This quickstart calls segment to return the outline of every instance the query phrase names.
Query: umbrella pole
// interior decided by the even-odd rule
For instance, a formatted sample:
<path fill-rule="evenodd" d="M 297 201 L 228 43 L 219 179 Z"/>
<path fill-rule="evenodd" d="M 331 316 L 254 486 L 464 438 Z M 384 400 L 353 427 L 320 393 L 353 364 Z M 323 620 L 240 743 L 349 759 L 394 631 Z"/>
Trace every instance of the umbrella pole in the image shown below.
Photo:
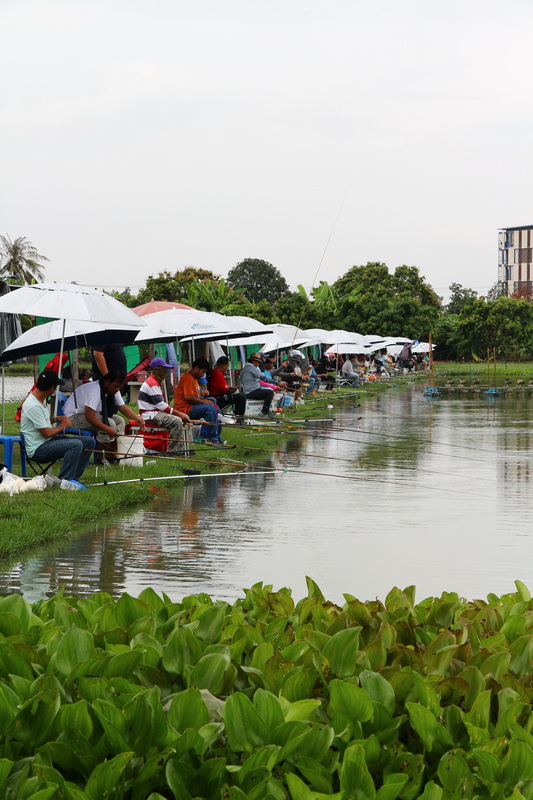
<path fill-rule="evenodd" d="M 2 363 L 2 376 L 1 380 L 2 386 L 2 414 L 1 431 L 2 435 L 4 433 L 5 419 L 5 415 L 4 392 L 5 370 L 5 365 L 6 364 Z"/>
<path fill-rule="evenodd" d="M 59 359 L 59 367 L 58 378 L 61 379 L 63 366 L 62 353 L 63 355 L 64 340 L 65 334 L 66 318 L 63 319 L 61 341 Z M 57 418 L 58 408 L 58 404 L 59 400 L 58 395 L 56 390 L 54 397 L 55 402 L 54 415 Z"/>

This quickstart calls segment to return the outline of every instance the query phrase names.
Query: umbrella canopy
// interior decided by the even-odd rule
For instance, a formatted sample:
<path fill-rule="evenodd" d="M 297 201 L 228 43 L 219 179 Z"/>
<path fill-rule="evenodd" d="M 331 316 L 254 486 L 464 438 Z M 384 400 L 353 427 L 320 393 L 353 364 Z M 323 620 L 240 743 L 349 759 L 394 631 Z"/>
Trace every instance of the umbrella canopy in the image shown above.
<path fill-rule="evenodd" d="M 325 356 L 341 354 L 343 355 L 352 354 L 360 355 L 373 352 L 371 345 L 366 345 L 362 343 L 342 343 L 329 347 L 325 352 Z M 381 349 L 377 345 L 374 349 Z"/>
<path fill-rule="evenodd" d="M 22 332 L 19 318 L 11 314 L 0 314 L 0 352 L 4 350 L 8 345 L 21 335 Z M 9 283 L 5 282 L 0 285 L 0 296 L 8 295 L 10 292 L 10 288 Z"/>
<path fill-rule="evenodd" d="M 412 348 L 412 353 L 427 353 L 431 350 L 435 349 L 436 345 L 432 344 L 431 346 L 428 342 L 421 342 Z"/>
<path fill-rule="evenodd" d="M 259 321 L 251 317 L 236 315 L 230 317 L 231 321 L 240 329 L 240 334 L 230 334 L 222 336 L 218 336 L 215 341 L 224 344 L 228 338 L 232 340 L 232 346 L 247 345 L 251 343 L 263 343 L 272 332 L 272 325 L 266 326 Z M 201 336 L 195 337 L 195 339 L 204 338 Z"/>
<path fill-rule="evenodd" d="M 29 329 L 4 349 L 0 357 L 0 362 L 7 362 L 28 356 L 48 353 L 61 350 L 72 350 L 80 347 L 102 345 L 110 343 L 120 343 L 125 344 L 132 343 L 141 327 L 140 320 L 136 329 L 129 326 L 105 326 L 101 324 L 69 320 L 64 322 L 60 320 L 56 320 Z"/>
<path fill-rule="evenodd" d="M 306 348 L 320 343 L 320 339 L 314 339 L 310 340 L 307 336 L 302 336 L 286 341 L 279 340 L 279 338 L 273 335 L 268 337 L 267 341 L 263 345 L 260 351 L 262 353 L 270 353 L 277 350 L 288 350 L 300 347 Z"/>
<path fill-rule="evenodd" d="M 187 309 L 191 310 L 193 307 L 182 303 L 166 301 L 157 301 L 153 300 L 131 309 L 139 316 L 142 316 L 164 310 L 170 310 L 174 308 L 181 309 Z"/>
<path fill-rule="evenodd" d="M 146 325 L 136 337 L 136 343 L 145 342 L 170 341 L 187 337 L 197 337 L 219 339 L 224 337 L 228 334 L 243 334 L 242 327 L 233 322 L 233 318 L 213 312 L 209 312 L 197 310 L 186 310 L 173 309 L 146 315 L 143 319 Z"/>
<path fill-rule="evenodd" d="M 334 330 L 319 338 L 323 344 L 337 345 L 340 344 L 357 344 L 365 342 L 365 337 L 358 333 L 341 330 Z"/>
<path fill-rule="evenodd" d="M 143 321 L 131 310 L 115 298 L 91 287 L 76 284 L 50 283 L 43 283 L 21 287 L 0 299 L 0 313 L 23 314 L 61 319 L 67 319 L 129 326 L 138 329 L 144 325 Z"/>

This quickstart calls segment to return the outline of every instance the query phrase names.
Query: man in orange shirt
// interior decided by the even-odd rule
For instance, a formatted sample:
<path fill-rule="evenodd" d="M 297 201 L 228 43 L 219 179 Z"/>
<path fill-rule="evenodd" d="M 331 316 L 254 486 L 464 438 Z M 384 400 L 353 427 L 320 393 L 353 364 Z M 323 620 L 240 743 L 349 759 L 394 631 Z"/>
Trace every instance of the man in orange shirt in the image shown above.
<path fill-rule="evenodd" d="M 220 443 L 220 432 L 221 426 L 217 424 L 219 408 L 212 400 L 200 396 L 199 378 L 203 377 L 210 366 L 206 359 L 200 358 L 193 362 L 191 369 L 182 375 L 174 393 L 174 409 L 188 415 L 191 420 L 205 419 L 208 424 L 202 426 L 201 435 L 207 445 L 216 445 Z"/>

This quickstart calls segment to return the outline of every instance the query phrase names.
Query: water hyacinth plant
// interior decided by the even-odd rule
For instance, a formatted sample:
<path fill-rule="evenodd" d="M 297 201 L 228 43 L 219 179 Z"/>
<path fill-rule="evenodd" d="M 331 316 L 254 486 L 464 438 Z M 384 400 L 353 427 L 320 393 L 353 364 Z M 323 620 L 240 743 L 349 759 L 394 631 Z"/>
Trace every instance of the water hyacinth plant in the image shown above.
<path fill-rule="evenodd" d="M 451 593 L 416 604 L 414 587 L 392 590 L 384 601 L 362 602 L 347 593 L 343 606 L 326 601 L 317 585 L 308 578 L 308 595 L 296 604 L 289 590 L 256 584 L 232 605 L 200 594 L 175 602 L 146 588 L 137 599 L 124 593 L 117 601 L 104 592 L 78 600 L 60 594 L 31 606 L 17 594 L 0 599 L 0 797 L 10 800 L 165 800 L 326 800 L 447 800 L 454 798 L 533 800 L 533 717 L 532 712 L 533 602 L 526 587 L 517 581 L 515 593 L 468 602 Z"/>

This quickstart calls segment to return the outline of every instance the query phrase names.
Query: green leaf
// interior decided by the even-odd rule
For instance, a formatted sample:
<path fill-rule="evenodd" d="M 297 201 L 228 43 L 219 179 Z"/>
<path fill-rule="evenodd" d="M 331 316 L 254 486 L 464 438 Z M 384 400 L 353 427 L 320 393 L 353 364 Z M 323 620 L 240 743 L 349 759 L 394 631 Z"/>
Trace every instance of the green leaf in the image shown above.
<path fill-rule="evenodd" d="M 531 600 L 531 595 L 526 585 L 519 580 L 515 580 L 515 584 L 518 593 L 522 601 L 527 601 Z"/>
<path fill-rule="evenodd" d="M 329 639 L 324 648 L 323 654 L 330 664 L 331 673 L 341 678 L 353 676 L 355 672 L 357 654 L 359 643 L 359 632 L 363 629 L 359 626 L 339 631 Z"/>
<path fill-rule="evenodd" d="M 168 639 L 164 652 L 163 659 L 163 666 L 169 673 L 184 676 L 186 667 L 195 663 L 200 657 L 203 651 L 203 646 L 190 629 L 180 626 L 173 631 Z"/>
<path fill-rule="evenodd" d="M 501 764 L 498 779 L 508 786 L 514 786 L 520 781 L 533 781 L 533 750 L 529 745 L 516 739 L 511 739 L 509 743 L 508 750 Z"/>
<path fill-rule="evenodd" d="M 218 642 L 223 628 L 227 607 L 226 603 L 220 603 L 209 607 L 203 612 L 199 618 L 199 622 L 194 632 L 197 638 L 207 643 L 211 643 Z"/>
<path fill-rule="evenodd" d="M 401 773 L 394 773 L 387 775 L 384 779 L 384 783 L 377 792 L 376 800 L 396 800 L 399 796 L 408 779 L 408 775 Z"/>
<path fill-rule="evenodd" d="M 430 780 L 424 787 L 424 792 L 419 796 L 419 800 L 442 800 L 443 795 L 443 791 L 441 787 L 437 784 Z"/>
<path fill-rule="evenodd" d="M 226 672 L 230 665 L 230 658 L 228 653 L 209 653 L 201 657 L 194 667 L 190 675 L 189 684 L 197 687 L 201 689 L 206 689 L 215 695 L 219 695 L 222 691 Z"/>
<path fill-rule="evenodd" d="M 283 710 L 279 699 L 273 694 L 260 688 L 254 693 L 253 704 L 258 713 L 265 723 L 270 735 L 275 728 L 284 723 Z"/>
<path fill-rule="evenodd" d="M 529 674 L 531 671 L 531 664 L 533 657 L 533 635 L 526 635 L 518 638 L 511 644 L 510 649 L 511 660 L 510 665 L 511 671 L 520 676 Z"/>
<path fill-rule="evenodd" d="M 86 700 L 80 700 L 79 702 L 66 704 L 61 706 L 58 713 L 58 718 L 59 728 L 62 730 L 71 728 L 77 731 L 88 740 L 93 732 L 93 722 L 89 710 L 89 705 Z"/>
<path fill-rule="evenodd" d="M 362 687 L 367 693 L 371 700 L 381 703 L 387 709 L 392 716 L 395 712 L 396 700 L 394 690 L 390 683 L 380 674 L 372 671 L 365 670 L 359 674 L 359 679 Z"/>
<path fill-rule="evenodd" d="M 333 680 L 330 684 L 330 705 L 336 712 L 343 715 L 352 723 L 369 721 L 373 716 L 373 708 L 372 703 L 366 691 L 354 685 L 338 680 Z"/>
<path fill-rule="evenodd" d="M 265 744 L 268 737 L 268 731 L 267 726 L 246 695 L 236 692 L 228 697 L 225 703 L 224 712 L 224 722 L 230 748 L 235 752 L 246 752 L 251 753 L 255 748 Z"/>
<path fill-rule="evenodd" d="M 93 638 L 90 633 L 76 626 L 73 626 L 65 631 L 59 642 L 56 654 L 56 666 L 59 672 L 64 676 L 68 676 L 75 666 L 91 658 L 96 655 L 96 649 L 94 645 Z"/>
<path fill-rule="evenodd" d="M 291 703 L 289 708 L 285 712 L 284 716 L 286 722 L 298 720 L 309 720 L 315 717 L 314 713 L 321 703 L 321 701 L 317 699 L 305 699 L 307 700 L 302 700 Z"/>
<path fill-rule="evenodd" d="M 109 797 L 120 779 L 125 769 L 130 762 L 134 754 L 133 752 L 124 752 L 115 756 L 114 758 L 99 765 L 93 770 L 85 787 L 85 792 L 91 800 L 104 800 Z"/>
<path fill-rule="evenodd" d="M 346 797 L 355 797 L 359 800 L 374 800 L 376 793 L 374 782 L 368 770 L 365 758 L 364 750 L 361 745 L 352 745 L 346 749 L 342 764 L 340 779 L 340 786 L 342 791 Z"/>
<path fill-rule="evenodd" d="M 209 722 L 209 713 L 198 688 L 192 687 L 176 695 L 172 701 L 168 711 L 168 723 L 175 732 L 182 733 L 188 728 L 196 730 Z"/>
<path fill-rule="evenodd" d="M 60 706 L 60 694 L 54 690 L 46 690 L 29 699 L 22 707 L 16 716 L 13 737 L 31 747 L 35 747 L 45 742 Z"/>
<path fill-rule="evenodd" d="M 446 789 L 451 792 L 455 792 L 464 777 L 469 774 L 469 769 L 462 755 L 457 751 L 452 750 L 444 754 L 440 760 L 437 770 L 437 774 L 442 785 Z"/>

